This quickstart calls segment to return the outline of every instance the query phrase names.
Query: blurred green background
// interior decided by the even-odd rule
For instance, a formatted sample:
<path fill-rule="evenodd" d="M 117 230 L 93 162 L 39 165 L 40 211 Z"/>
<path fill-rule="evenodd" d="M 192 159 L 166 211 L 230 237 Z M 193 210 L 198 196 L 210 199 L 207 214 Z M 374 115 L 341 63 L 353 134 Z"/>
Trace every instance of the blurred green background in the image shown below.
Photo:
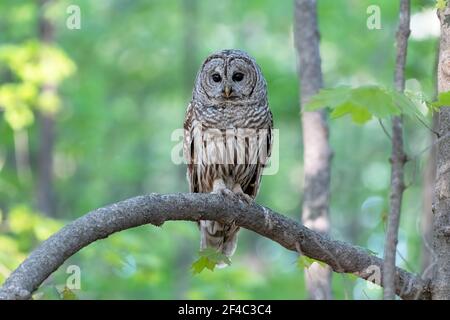
<path fill-rule="evenodd" d="M 264 176 L 257 202 L 296 219 L 300 218 L 303 168 L 296 55 L 293 43 L 293 2 L 276 0 L 218 1 L 194 0 L 148 0 L 56 1 L 43 4 L 38 1 L 1 0 L 0 5 L 0 283 L 42 241 L 65 224 L 95 208 L 140 194 L 188 192 L 184 165 L 175 165 L 171 160 L 171 151 L 177 142 L 171 140 L 172 131 L 181 128 L 197 69 L 205 57 L 214 51 L 226 48 L 243 48 L 256 58 L 267 78 L 270 104 L 279 133 L 279 170 L 276 175 Z M 68 276 L 68 265 L 78 265 L 81 270 L 81 290 L 73 291 L 79 299 L 220 299 L 302 299 L 307 297 L 303 271 L 296 266 L 297 255 L 266 239 L 245 230 L 241 232 L 237 252 L 230 267 L 193 276 L 190 265 L 198 258 L 199 232 L 194 222 L 168 222 L 161 228 L 145 226 L 119 233 L 91 245 L 72 257 L 45 282 L 34 297 L 42 299 L 58 299 Z M 333 237 L 366 247 L 383 256 L 384 222 L 388 204 L 390 167 L 389 162 L 390 142 L 377 120 L 363 126 L 355 125 L 346 117 L 330 121 L 330 137 L 333 150 L 331 216 Z M 318 0 L 323 74 L 326 86 L 377 84 L 392 87 L 395 59 L 395 34 L 398 16 L 398 2 L 390 0 Z M 410 185 L 405 193 L 400 232 L 398 264 L 411 272 L 420 272 L 422 239 L 420 225 L 423 213 L 423 172 L 430 151 L 420 152 L 430 144 L 430 131 L 418 121 L 406 119 L 405 147 L 412 160 L 406 166 L 406 182 Z M 434 94 L 434 74 L 438 35 L 433 0 L 412 0 L 412 36 L 410 40 L 406 73 L 409 90 L 424 92 L 430 100 Z M 381 297 L 379 288 L 343 275 L 333 274 L 333 292 L 336 299 L 373 299 Z M 66 25 L 68 5 L 77 4 L 81 10 L 81 29 L 70 30 Z M 366 25 L 368 5 L 381 7 L 381 30 L 369 30 Z M 51 38 L 40 27 L 43 21 L 53 26 Z"/>

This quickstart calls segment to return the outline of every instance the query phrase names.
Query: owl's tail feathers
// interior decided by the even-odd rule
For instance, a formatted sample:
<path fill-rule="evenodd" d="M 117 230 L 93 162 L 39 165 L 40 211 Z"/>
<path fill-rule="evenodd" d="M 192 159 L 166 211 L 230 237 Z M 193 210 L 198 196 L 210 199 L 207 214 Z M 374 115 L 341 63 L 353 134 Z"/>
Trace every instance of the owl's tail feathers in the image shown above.
<path fill-rule="evenodd" d="M 213 248 L 220 252 L 229 258 L 233 255 L 236 249 L 237 245 L 237 235 L 239 230 L 239 226 L 223 224 L 215 221 L 201 220 L 199 225 L 200 229 L 201 238 L 200 245 L 201 250 L 208 248 Z M 224 262 L 215 265 L 220 268 L 226 267 L 228 265 Z"/>

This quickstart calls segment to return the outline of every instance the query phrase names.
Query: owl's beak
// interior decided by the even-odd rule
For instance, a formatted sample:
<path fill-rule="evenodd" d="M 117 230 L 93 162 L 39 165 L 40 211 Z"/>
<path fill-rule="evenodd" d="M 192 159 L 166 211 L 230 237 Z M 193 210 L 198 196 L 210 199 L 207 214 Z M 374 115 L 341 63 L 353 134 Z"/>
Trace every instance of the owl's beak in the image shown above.
<path fill-rule="evenodd" d="M 231 96 L 232 90 L 231 86 L 229 85 L 225 85 L 223 92 L 224 96 L 227 98 L 229 98 Z"/>

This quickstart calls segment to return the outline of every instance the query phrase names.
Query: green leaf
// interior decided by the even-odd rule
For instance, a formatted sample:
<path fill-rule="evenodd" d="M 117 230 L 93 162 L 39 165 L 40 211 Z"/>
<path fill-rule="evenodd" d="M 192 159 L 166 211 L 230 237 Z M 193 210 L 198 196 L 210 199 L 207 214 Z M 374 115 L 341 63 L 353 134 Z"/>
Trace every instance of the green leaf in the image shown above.
<path fill-rule="evenodd" d="M 349 87 L 337 87 L 330 89 L 321 89 L 318 94 L 312 97 L 309 102 L 305 105 L 304 110 L 307 111 L 315 111 L 322 108 L 326 107 L 330 107 L 332 109 L 348 100 L 350 94 L 351 88 Z"/>
<path fill-rule="evenodd" d="M 402 93 L 377 86 L 364 86 L 358 88 L 340 87 L 332 89 L 326 89 L 320 90 L 318 94 L 312 97 L 309 102 L 305 106 L 304 111 L 315 111 L 325 106 L 331 109 L 331 118 L 335 118 L 350 115 L 354 123 L 363 124 L 375 117 L 380 118 L 387 118 L 397 115 L 404 114 L 415 119 L 417 118 L 426 123 L 426 119 L 413 99 Z"/>
<path fill-rule="evenodd" d="M 209 268 L 212 272 L 214 269 L 214 267 L 213 266 L 211 270 L 209 267 L 209 265 L 210 261 L 205 257 L 200 257 L 199 259 L 192 264 L 192 269 L 194 274 L 197 274 L 203 271 L 204 268 L 208 266 L 208 270 Z"/>
<path fill-rule="evenodd" d="M 436 1 L 436 5 L 435 7 L 440 10 L 445 9 L 445 8 L 447 4 L 447 0 L 438 0 Z"/>
<path fill-rule="evenodd" d="M 60 293 L 61 298 L 64 300 L 78 300 L 78 298 L 75 293 L 66 286 L 65 286 L 61 292 Z"/>
<path fill-rule="evenodd" d="M 450 91 L 448 91 L 439 94 L 436 102 L 431 103 L 431 106 L 435 109 L 445 106 L 450 106 Z"/>
<path fill-rule="evenodd" d="M 309 268 L 313 263 L 317 263 L 321 266 L 326 268 L 326 264 L 323 262 L 303 255 L 301 257 L 300 255 L 297 261 L 297 267 L 300 269 Z"/>
<path fill-rule="evenodd" d="M 363 124 L 371 119 L 372 117 L 371 113 L 365 108 L 351 102 L 350 102 L 343 104 L 333 110 L 331 114 L 331 118 L 334 119 L 341 117 L 347 114 L 350 114 L 353 121 L 358 124 Z"/>
<path fill-rule="evenodd" d="M 347 273 L 343 275 L 349 279 L 347 280 L 353 281 L 353 282 L 357 280 L 359 277 L 352 273 Z"/>
<path fill-rule="evenodd" d="M 387 118 L 393 115 L 399 115 L 401 112 L 396 106 L 393 102 L 391 96 L 382 88 L 374 86 L 368 86 L 357 88 L 352 90 L 351 97 L 352 101 L 359 106 L 364 107 L 374 116 L 380 118 Z"/>
<path fill-rule="evenodd" d="M 211 248 L 207 248 L 199 252 L 200 258 L 192 264 L 192 269 L 194 274 L 197 274 L 201 272 L 206 268 L 212 271 L 214 271 L 216 265 L 220 263 L 225 263 L 229 265 L 231 264 L 230 259 L 225 255 Z"/>
<path fill-rule="evenodd" d="M 410 94 L 401 93 L 397 91 L 393 90 L 390 93 L 390 94 L 395 104 L 401 111 L 401 113 L 413 119 L 419 119 L 422 123 L 426 123 L 428 121 L 427 119 L 420 110 L 418 104 L 419 102 L 418 97 L 423 95 L 418 95 L 414 96 Z"/>
<path fill-rule="evenodd" d="M 303 257 L 305 256 L 299 256 L 298 260 L 297 258 L 297 263 L 296 263 L 298 268 L 302 270 L 303 269 L 309 266 L 305 265 L 307 264 L 304 258 Z"/>

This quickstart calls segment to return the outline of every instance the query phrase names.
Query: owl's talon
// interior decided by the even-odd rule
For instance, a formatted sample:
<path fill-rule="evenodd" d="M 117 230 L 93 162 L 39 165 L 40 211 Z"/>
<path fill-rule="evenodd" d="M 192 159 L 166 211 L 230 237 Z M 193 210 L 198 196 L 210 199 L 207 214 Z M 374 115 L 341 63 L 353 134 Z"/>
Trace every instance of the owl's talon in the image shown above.
<path fill-rule="evenodd" d="M 252 204 L 254 200 L 252 197 L 247 194 L 246 194 L 242 192 L 238 192 L 240 193 L 236 193 L 236 194 L 240 200 L 247 204 L 248 205 Z"/>
<path fill-rule="evenodd" d="M 236 197 L 235 193 L 233 193 L 230 189 L 224 188 L 222 189 L 221 189 L 211 192 L 213 194 L 217 194 L 222 196 L 226 198 L 234 198 Z"/>

